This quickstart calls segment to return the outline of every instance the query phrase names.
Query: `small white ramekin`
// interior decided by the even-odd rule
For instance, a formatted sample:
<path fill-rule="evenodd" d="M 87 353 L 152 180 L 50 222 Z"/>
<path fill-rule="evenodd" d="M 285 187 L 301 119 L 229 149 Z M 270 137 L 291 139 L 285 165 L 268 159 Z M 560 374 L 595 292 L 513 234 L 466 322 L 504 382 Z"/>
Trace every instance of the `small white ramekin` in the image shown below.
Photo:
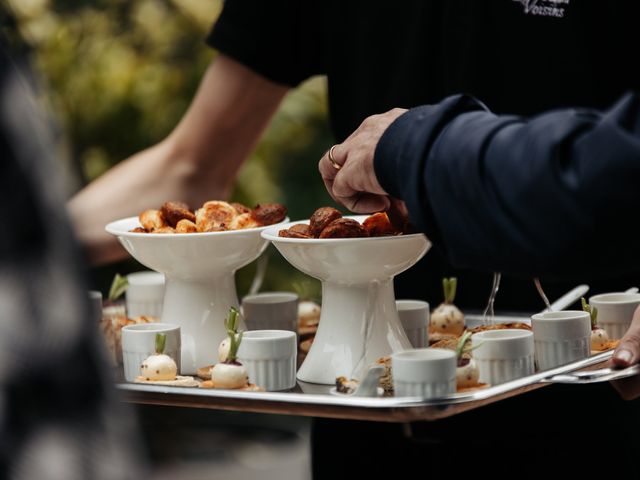
<path fill-rule="evenodd" d="M 392 355 L 392 372 L 395 396 L 415 396 L 425 398 L 433 398 L 445 396 L 456 392 L 456 372 L 457 362 L 455 352 L 451 350 L 432 348 L 424 348 L 399 352 Z"/>
<path fill-rule="evenodd" d="M 610 339 L 618 339 L 622 338 L 630 326 L 635 309 L 640 305 L 640 293 L 606 293 L 593 296 L 589 299 L 589 304 L 598 309 L 598 326 L 605 329 Z"/>
<path fill-rule="evenodd" d="M 516 329 L 504 329 L 502 330 L 491 330 L 477 333 L 472 336 L 472 344 L 475 348 L 472 355 L 479 368 L 479 382 L 496 385 L 529 375 L 534 374 L 534 347 L 533 334 L 530 330 Z"/>
<path fill-rule="evenodd" d="M 127 275 L 128 285 L 125 296 L 126 302 L 127 314 L 129 318 L 134 318 L 141 315 L 161 318 L 164 297 L 165 285 L 165 279 L 163 274 L 153 271 L 144 271 L 142 272 L 137 272 Z"/>
<path fill-rule="evenodd" d="M 289 330 L 254 330 L 244 332 L 242 342 L 238 351 L 238 359 L 246 367 L 249 377 L 249 381 L 269 391 L 278 391 L 293 388 L 296 384 L 296 366 L 297 346 L 296 333 Z"/>
<path fill-rule="evenodd" d="M 430 315 L 429 306 L 427 302 L 419 300 L 396 300 L 396 307 L 400 321 L 411 343 L 414 348 L 423 348 L 428 346 L 428 328 Z"/>
<path fill-rule="evenodd" d="M 159 323 L 150 323 L 146 324 L 135 324 L 122 327 L 122 347 L 124 374 L 126 381 L 133 382 L 136 377 L 140 375 L 140 366 L 146 358 L 155 353 L 155 338 L 157 333 L 161 333 L 166 335 L 165 349 L 164 353 L 169 356 L 175 361 L 180 374 L 181 358 L 181 345 L 180 326 L 176 325 Z"/>
<path fill-rule="evenodd" d="M 242 311 L 247 327 L 250 331 L 255 330 L 287 330 L 297 332 L 298 326 L 298 303 L 299 299 L 297 294 L 290 292 L 264 292 L 245 296 L 242 300 Z"/>
<path fill-rule="evenodd" d="M 543 312 L 531 316 L 535 348 L 535 354 L 538 370 L 547 370 L 562 365 L 586 358 L 590 355 L 591 322 L 589 313 L 577 310 L 573 311 Z"/>

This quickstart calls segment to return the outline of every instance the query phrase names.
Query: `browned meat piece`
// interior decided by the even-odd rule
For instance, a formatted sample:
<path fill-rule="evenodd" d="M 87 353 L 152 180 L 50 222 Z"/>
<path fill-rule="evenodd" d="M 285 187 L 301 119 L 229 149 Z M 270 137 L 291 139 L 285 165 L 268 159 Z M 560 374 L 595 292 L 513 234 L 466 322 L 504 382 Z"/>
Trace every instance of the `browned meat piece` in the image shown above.
<path fill-rule="evenodd" d="M 339 218 L 324 228 L 320 234 L 319 238 L 346 238 L 367 237 L 368 233 L 360 223 L 352 219 L 344 218 Z"/>
<path fill-rule="evenodd" d="M 176 233 L 196 233 L 197 229 L 196 225 L 193 221 L 186 219 L 182 219 L 177 223 L 176 228 Z"/>
<path fill-rule="evenodd" d="M 186 203 L 170 201 L 162 205 L 160 210 L 169 226 L 175 228 L 180 220 L 185 219 L 189 220 L 191 222 L 195 222 L 195 216 Z"/>
<path fill-rule="evenodd" d="M 386 213 L 382 212 L 378 212 L 365 219 L 362 225 L 371 237 L 400 235 L 402 233 L 396 229 L 391 223 Z"/>
<path fill-rule="evenodd" d="M 142 212 L 139 216 L 139 221 L 143 228 L 148 231 L 152 232 L 163 227 L 168 226 L 161 211 L 153 209 L 149 209 Z"/>
<path fill-rule="evenodd" d="M 312 236 L 318 238 L 325 227 L 334 221 L 342 217 L 341 212 L 334 208 L 330 207 L 321 207 L 314 212 L 310 218 L 310 232 Z"/>
<path fill-rule="evenodd" d="M 309 225 L 305 224 L 295 224 L 289 228 L 289 231 L 302 235 L 310 237 L 311 236 L 310 229 Z"/>
<path fill-rule="evenodd" d="M 233 206 L 239 215 L 242 214 L 251 212 L 250 208 L 240 203 L 235 202 L 230 204 Z"/>
<path fill-rule="evenodd" d="M 257 222 L 262 226 L 271 225 L 280 222 L 286 218 L 287 210 L 285 206 L 277 203 L 271 203 L 267 204 L 259 204 L 253 209 L 252 213 Z"/>
<path fill-rule="evenodd" d="M 297 231 L 292 227 L 288 229 L 283 229 L 279 231 L 278 235 L 279 237 L 292 238 L 300 238 L 309 239 L 314 238 L 310 236 L 310 235 L 299 232 L 301 231 Z"/>
<path fill-rule="evenodd" d="M 250 211 L 236 216 L 232 221 L 229 226 L 229 230 L 235 230 L 253 228 L 259 227 L 261 226 Z"/>
<path fill-rule="evenodd" d="M 210 232 L 215 231 L 228 230 L 231 223 L 237 215 L 236 209 L 227 202 L 219 201 L 207 201 L 201 208 L 196 211 L 196 224 L 198 232 Z"/>
<path fill-rule="evenodd" d="M 141 227 L 137 227 L 129 231 L 132 233 L 148 233 L 147 230 Z"/>

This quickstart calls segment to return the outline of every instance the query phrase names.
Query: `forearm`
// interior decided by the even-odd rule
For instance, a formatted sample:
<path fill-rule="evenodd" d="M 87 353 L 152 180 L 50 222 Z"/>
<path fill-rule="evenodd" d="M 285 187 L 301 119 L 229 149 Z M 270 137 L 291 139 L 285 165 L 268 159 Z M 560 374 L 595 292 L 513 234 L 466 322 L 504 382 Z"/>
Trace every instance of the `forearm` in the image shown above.
<path fill-rule="evenodd" d="M 231 59 L 221 56 L 208 70 L 190 107 L 174 131 L 162 142 L 125 160 L 81 191 L 70 201 L 69 208 L 78 235 L 94 263 L 103 263 L 119 259 L 124 255 L 124 250 L 104 230 L 104 225 L 114 219 L 135 215 L 147 208 L 157 207 L 167 200 L 180 200 L 195 206 L 208 199 L 225 198 L 229 195 L 236 174 L 243 162 L 251 152 L 265 127 L 288 88 L 264 79 Z"/>
<path fill-rule="evenodd" d="M 405 199 L 413 220 L 444 250 L 453 266 L 502 271 L 525 275 L 611 274 L 639 269 L 640 265 L 629 237 L 634 228 L 624 231 L 640 203 L 636 188 L 640 177 L 640 144 L 638 140 L 638 102 L 636 97 L 626 97 L 606 113 L 559 110 L 530 119 L 496 116 L 468 97 L 453 97 L 439 105 L 415 109 L 392 125 L 381 141 L 376 156 L 376 169 L 386 190 Z"/>

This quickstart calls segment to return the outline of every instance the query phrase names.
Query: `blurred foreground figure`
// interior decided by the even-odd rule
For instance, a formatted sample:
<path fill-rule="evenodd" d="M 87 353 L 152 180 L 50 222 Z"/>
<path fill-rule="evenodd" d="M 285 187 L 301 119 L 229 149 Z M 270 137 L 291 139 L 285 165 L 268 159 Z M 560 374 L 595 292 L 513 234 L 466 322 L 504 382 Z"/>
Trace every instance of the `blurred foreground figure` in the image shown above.
<path fill-rule="evenodd" d="M 117 401 L 106 367 L 106 361 L 85 290 L 80 259 L 65 212 L 61 188 L 56 179 L 53 144 L 49 130 L 40 113 L 24 65 L 19 62 L 4 13 L 0 7 L 0 150 L 0 478 L 33 479 L 133 479 L 148 478 L 139 466 L 138 443 L 131 434 L 132 423 Z"/>

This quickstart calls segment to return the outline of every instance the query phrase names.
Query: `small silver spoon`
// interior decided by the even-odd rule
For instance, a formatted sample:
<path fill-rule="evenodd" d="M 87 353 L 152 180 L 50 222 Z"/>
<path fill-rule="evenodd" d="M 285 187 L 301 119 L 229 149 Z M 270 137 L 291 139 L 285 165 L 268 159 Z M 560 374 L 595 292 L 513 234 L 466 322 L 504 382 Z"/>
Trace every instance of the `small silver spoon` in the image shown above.
<path fill-rule="evenodd" d="M 363 379 L 359 384 L 352 396 L 361 397 L 368 397 L 377 396 L 378 392 L 380 378 L 384 371 L 384 367 L 379 365 L 369 368 Z"/>

